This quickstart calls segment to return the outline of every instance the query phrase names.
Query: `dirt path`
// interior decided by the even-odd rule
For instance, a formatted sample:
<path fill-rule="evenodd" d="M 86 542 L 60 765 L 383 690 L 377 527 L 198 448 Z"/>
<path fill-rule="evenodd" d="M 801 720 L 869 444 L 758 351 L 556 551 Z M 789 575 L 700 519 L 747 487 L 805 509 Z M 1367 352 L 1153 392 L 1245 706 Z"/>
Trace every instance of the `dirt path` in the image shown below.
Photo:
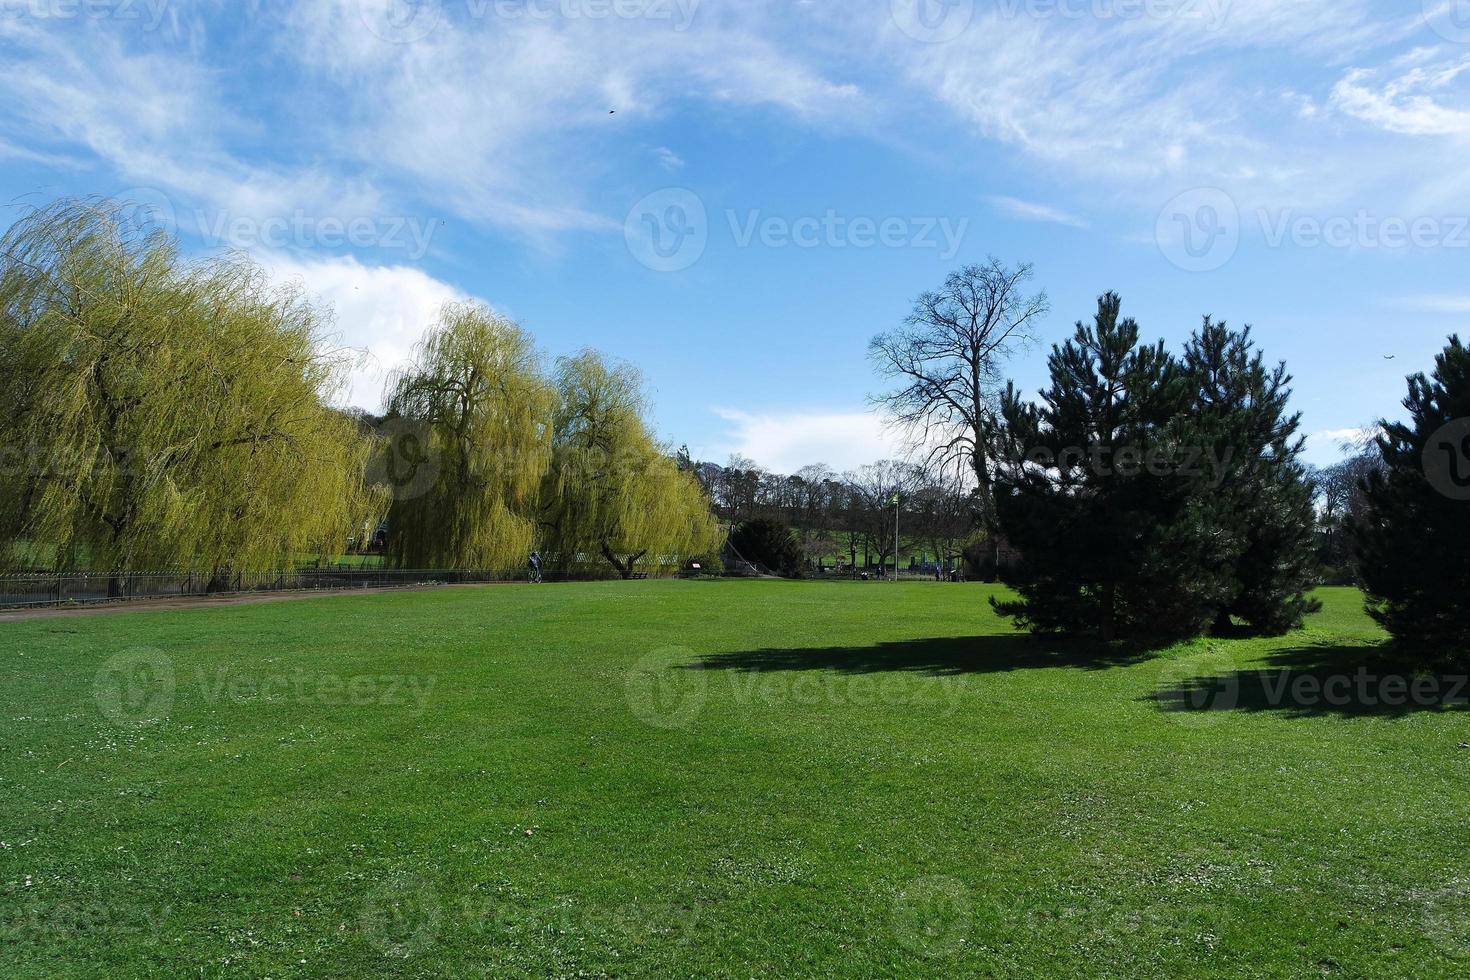
<path fill-rule="evenodd" d="M 0 622 L 105 615 L 129 612 L 193 610 L 348 596 L 357 596 L 451 588 L 471 588 L 494 584 L 515 584 L 511 583 L 465 583 L 455 584 L 300 591 L 130 600 L 93 603 L 68 607 L 52 607 L 0 610 Z"/>

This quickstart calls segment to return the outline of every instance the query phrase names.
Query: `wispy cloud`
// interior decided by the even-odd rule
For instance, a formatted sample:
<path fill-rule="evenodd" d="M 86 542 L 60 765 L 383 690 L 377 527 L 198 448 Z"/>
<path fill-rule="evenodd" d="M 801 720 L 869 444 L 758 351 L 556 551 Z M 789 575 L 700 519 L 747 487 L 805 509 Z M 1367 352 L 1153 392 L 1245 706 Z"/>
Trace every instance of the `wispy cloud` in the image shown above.
<path fill-rule="evenodd" d="M 1470 136 L 1470 97 L 1461 79 L 1470 71 L 1470 55 L 1432 64 L 1415 64 L 1395 74 L 1369 69 L 1357 69 L 1350 72 L 1333 88 L 1332 105 L 1341 112 L 1392 133 L 1416 136 Z M 1431 55 L 1429 51 L 1423 50 L 1410 55 L 1410 60 L 1419 61 Z"/>
<path fill-rule="evenodd" d="M 1060 208 L 1042 203 L 1031 202 L 1008 196 L 991 196 L 987 200 L 1000 211 L 1010 216 L 1023 220 L 1058 224 L 1083 229 L 1090 227 L 1086 220 Z"/>
<path fill-rule="evenodd" d="M 1470 314 L 1470 295 L 1426 295 L 1420 296 L 1406 297 L 1393 301 L 1393 306 L 1429 313 L 1452 314 Z"/>

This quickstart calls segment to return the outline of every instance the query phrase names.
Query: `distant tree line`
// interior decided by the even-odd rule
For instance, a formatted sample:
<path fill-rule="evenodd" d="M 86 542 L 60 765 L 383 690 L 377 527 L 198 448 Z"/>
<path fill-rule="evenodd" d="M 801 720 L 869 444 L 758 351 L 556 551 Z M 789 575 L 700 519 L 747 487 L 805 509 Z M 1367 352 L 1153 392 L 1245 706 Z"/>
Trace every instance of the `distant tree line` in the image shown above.
<path fill-rule="evenodd" d="M 260 268 L 239 254 L 188 261 L 166 233 L 131 227 L 114 201 L 60 201 L 22 217 L 0 240 L 0 480 L 0 565 L 110 573 L 185 567 L 223 579 L 231 570 L 268 571 L 339 554 L 350 540 L 365 541 L 387 520 L 389 558 L 402 566 L 520 568 L 535 547 L 559 568 L 600 566 L 629 578 L 648 565 L 719 552 L 723 535 L 697 482 L 650 433 L 642 383 L 636 372 L 590 351 L 561 359 L 550 372 L 522 328 L 477 304 L 449 305 L 390 383 L 383 417 L 335 408 L 354 356 L 331 345 L 331 314 L 291 286 L 274 286 Z"/>
<path fill-rule="evenodd" d="M 915 558 L 921 552 L 935 569 L 959 569 L 966 561 L 983 563 L 976 492 L 962 471 L 929 469 L 905 461 L 881 460 L 841 474 L 824 464 L 812 464 L 790 475 L 767 471 L 750 459 L 736 455 L 723 465 L 705 461 L 687 463 L 708 495 L 718 516 L 737 532 L 732 541 L 735 553 L 777 571 L 777 565 L 749 554 L 781 555 L 781 569 L 785 575 L 840 566 L 853 571 L 893 566 L 896 547 Z M 749 536 L 738 532 L 749 525 Z"/>

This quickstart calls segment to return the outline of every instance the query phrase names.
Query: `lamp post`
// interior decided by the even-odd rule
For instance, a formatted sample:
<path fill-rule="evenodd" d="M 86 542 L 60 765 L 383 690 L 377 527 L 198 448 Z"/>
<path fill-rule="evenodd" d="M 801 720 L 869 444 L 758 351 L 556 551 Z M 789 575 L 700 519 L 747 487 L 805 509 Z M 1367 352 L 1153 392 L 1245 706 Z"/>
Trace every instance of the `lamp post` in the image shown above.
<path fill-rule="evenodd" d="M 900 494 L 896 492 L 893 496 L 891 502 L 895 509 L 895 534 L 894 538 L 895 548 L 894 553 L 895 583 L 899 582 L 899 528 L 900 502 Z"/>

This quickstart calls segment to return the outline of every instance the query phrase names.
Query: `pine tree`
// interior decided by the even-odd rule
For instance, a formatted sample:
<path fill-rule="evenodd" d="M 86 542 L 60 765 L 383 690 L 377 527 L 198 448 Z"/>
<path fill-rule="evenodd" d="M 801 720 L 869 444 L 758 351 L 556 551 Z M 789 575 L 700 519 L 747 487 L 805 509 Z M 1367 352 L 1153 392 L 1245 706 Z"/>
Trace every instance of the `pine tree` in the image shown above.
<path fill-rule="evenodd" d="M 1438 357 L 1432 376 L 1411 375 L 1404 405 L 1410 414 L 1407 423 L 1382 422 L 1383 433 L 1376 442 L 1384 465 L 1366 480 L 1367 514 L 1351 522 L 1370 614 L 1404 646 L 1436 655 L 1470 654 L 1470 503 L 1470 354 L 1456 335 Z"/>
<path fill-rule="evenodd" d="M 1229 630 L 1232 616 L 1240 618 L 1255 632 L 1278 635 L 1300 627 L 1305 616 L 1321 606 L 1306 596 L 1315 576 L 1314 532 L 1314 488 L 1300 459 L 1305 440 L 1298 436 L 1300 415 L 1287 413 L 1291 379 L 1282 363 L 1269 371 L 1250 338 L 1250 328 L 1236 332 L 1206 316 L 1202 328 L 1192 336 L 1184 352 L 1182 369 L 1195 403 L 1188 415 L 1191 442 L 1201 449 L 1217 483 L 1206 489 L 1201 505 L 1213 527 L 1220 560 L 1225 561 L 1235 586 L 1216 616 L 1216 631 Z"/>
<path fill-rule="evenodd" d="M 1053 349 L 1049 362 L 1051 384 L 1040 406 L 1025 404 L 1010 387 L 1003 399 L 1005 461 L 998 499 L 1002 522 L 1022 558 L 1006 577 L 1021 599 L 992 605 L 1037 632 L 1096 633 L 1101 639 L 1166 640 L 1200 634 L 1231 592 L 1198 490 L 1207 473 L 1193 469 L 1187 448 L 1190 389 L 1179 367 L 1160 344 L 1140 347 L 1138 323 L 1119 317 L 1121 302 L 1115 293 L 1101 296 L 1093 325 L 1077 324 L 1074 338 Z"/>

